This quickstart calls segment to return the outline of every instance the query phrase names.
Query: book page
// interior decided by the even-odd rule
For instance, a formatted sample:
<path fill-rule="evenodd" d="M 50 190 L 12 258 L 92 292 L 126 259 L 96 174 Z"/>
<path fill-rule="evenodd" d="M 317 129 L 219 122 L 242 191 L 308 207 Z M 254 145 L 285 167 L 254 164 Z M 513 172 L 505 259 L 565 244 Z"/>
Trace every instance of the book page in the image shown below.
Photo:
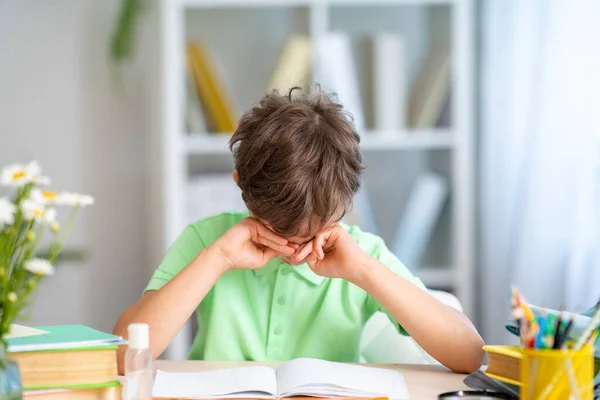
<path fill-rule="evenodd" d="M 196 398 L 200 399 L 215 398 L 272 398 L 277 396 L 276 372 L 272 369 L 267 367 L 257 366 L 255 367 L 242 367 L 200 372 L 173 372 L 157 371 L 152 392 L 152 397 L 175 398 Z"/>
<path fill-rule="evenodd" d="M 338 363 L 314 359 L 302 358 L 283 363 L 277 370 L 278 388 L 280 397 L 297 396 L 343 397 L 372 397 L 385 396 L 393 400 L 400 400 L 409 399 L 403 375 L 396 371 L 385 369 Z"/>
<path fill-rule="evenodd" d="M 10 324 L 9 328 L 9 332 L 4 337 L 4 339 L 11 339 L 23 337 L 33 336 L 47 334 L 50 332 L 42 330 L 16 324 Z"/>

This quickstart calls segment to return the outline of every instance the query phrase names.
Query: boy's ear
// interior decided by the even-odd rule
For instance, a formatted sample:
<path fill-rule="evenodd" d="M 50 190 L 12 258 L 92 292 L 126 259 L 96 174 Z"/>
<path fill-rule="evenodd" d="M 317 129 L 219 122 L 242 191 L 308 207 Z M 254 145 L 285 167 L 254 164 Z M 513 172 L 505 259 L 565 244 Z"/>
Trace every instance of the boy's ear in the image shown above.
<path fill-rule="evenodd" d="M 233 179 L 236 184 L 238 183 L 239 178 L 238 174 L 236 170 L 235 169 L 232 173 L 232 175 Z"/>

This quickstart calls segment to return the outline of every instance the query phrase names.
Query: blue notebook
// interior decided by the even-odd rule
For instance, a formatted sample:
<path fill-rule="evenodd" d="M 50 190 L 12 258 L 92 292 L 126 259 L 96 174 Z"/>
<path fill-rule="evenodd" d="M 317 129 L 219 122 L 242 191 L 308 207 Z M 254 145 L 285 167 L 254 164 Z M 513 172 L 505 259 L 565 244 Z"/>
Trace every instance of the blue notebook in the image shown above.
<path fill-rule="evenodd" d="M 127 343 L 120 337 L 93 329 L 84 325 L 59 325 L 57 326 L 46 326 L 34 327 L 41 333 L 20 337 L 13 337 L 6 340 L 8 346 L 7 351 L 11 353 L 21 352 L 77 349 L 106 346 L 114 346 Z"/>

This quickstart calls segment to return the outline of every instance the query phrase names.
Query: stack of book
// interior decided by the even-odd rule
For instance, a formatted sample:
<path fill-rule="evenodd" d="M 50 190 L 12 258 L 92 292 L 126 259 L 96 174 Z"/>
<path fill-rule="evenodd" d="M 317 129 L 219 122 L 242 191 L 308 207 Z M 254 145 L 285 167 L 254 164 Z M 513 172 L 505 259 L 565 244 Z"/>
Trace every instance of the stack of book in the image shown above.
<path fill-rule="evenodd" d="M 124 343 L 121 337 L 98 331 L 83 325 L 70 325 L 66 326 L 47 326 L 33 329 L 20 327 L 17 334 L 10 335 L 7 340 L 9 357 L 18 363 L 25 398 L 40 399 L 88 399 L 117 400 L 121 398 L 121 385 L 118 379 L 116 355 L 117 346 Z"/>
<path fill-rule="evenodd" d="M 520 371 L 522 356 L 522 352 L 520 346 L 489 345 L 482 348 L 488 353 L 488 365 L 485 373 L 490 377 L 512 385 L 520 386 Z"/>

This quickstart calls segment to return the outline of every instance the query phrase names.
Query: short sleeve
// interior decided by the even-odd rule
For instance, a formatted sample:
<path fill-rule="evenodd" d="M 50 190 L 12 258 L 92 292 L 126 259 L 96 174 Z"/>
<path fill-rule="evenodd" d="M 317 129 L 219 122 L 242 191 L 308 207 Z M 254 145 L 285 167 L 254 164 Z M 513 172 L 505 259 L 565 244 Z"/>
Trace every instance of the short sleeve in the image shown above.
<path fill-rule="evenodd" d="M 155 271 L 149 283 L 144 291 L 157 290 L 161 288 L 174 277 L 194 259 L 202 249 L 206 247 L 195 227 L 189 224 L 171 246 L 161 264 Z"/>
<path fill-rule="evenodd" d="M 379 239 L 375 244 L 372 250 L 371 256 L 375 257 L 391 270 L 398 275 L 421 289 L 426 290 L 425 286 L 421 280 L 413 275 L 409 270 L 386 246 L 382 239 Z M 392 322 L 397 328 L 400 333 L 408 336 L 408 334 L 404 329 L 386 309 L 370 295 L 367 296 L 367 312 L 371 315 L 378 311 L 385 313 Z"/>

